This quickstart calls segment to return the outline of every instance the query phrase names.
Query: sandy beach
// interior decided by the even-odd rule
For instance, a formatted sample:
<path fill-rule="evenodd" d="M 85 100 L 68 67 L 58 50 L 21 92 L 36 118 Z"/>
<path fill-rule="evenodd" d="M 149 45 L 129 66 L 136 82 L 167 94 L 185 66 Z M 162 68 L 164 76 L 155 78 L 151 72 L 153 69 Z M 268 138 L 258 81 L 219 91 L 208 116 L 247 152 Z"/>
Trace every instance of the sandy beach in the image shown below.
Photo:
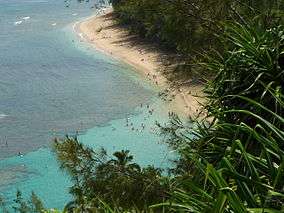
<path fill-rule="evenodd" d="M 144 41 L 135 35 L 131 35 L 127 29 L 117 24 L 113 15 L 112 9 L 108 9 L 103 15 L 93 16 L 83 21 L 79 22 L 74 25 L 74 29 L 82 41 L 89 42 L 97 49 L 115 58 L 124 61 L 137 69 L 148 81 L 157 86 L 163 91 L 167 90 L 169 83 L 166 78 L 162 73 L 165 67 L 161 61 L 162 56 L 166 54 L 155 44 Z M 201 107 L 200 103 L 202 100 L 199 96 L 197 99 L 196 95 L 201 96 L 202 85 L 193 85 L 191 86 L 181 87 L 173 91 L 171 91 L 169 105 L 170 110 L 182 116 L 193 116 L 199 113 Z"/>

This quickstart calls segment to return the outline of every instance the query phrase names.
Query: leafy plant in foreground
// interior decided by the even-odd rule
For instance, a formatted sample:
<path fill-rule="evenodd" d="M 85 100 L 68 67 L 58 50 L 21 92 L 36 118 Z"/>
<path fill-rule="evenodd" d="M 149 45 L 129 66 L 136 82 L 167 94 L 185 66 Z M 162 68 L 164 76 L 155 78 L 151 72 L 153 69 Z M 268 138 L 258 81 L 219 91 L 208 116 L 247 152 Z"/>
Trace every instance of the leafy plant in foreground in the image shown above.
<path fill-rule="evenodd" d="M 282 26 L 262 30 L 254 26 L 236 25 L 228 25 L 224 40 L 229 42 L 227 51 L 217 57 L 209 59 L 205 67 L 216 73 L 216 77 L 208 85 L 207 92 L 209 101 L 206 107 L 210 118 L 186 127 L 176 118 L 164 130 L 170 133 L 169 139 L 176 138 L 175 143 L 169 143 L 179 150 L 181 157 L 177 165 L 176 176 L 177 188 L 169 202 L 154 206 L 167 206 L 172 211 L 205 212 L 280 212 L 284 210 L 284 122 L 283 114 L 284 106 L 284 68 L 282 64 L 284 39 Z"/>
<path fill-rule="evenodd" d="M 71 187 L 70 192 L 74 197 L 73 201 L 66 205 L 66 210 L 72 211 L 79 208 L 81 212 L 98 207 L 104 202 L 112 206 L 117 206 L 126 210 L 133 208 L 139 210 L 147 209 L 148 205 L 162 201 L 167 196 L 166 189 L 169 188 L 167 183 L 161 175 L 161 170 L 150 166 L 142 168 L 137 164 L 132 162 L 133 156 L 129 155 L 129 151 L 122 150 L 113 154 L 113 158 L 109 158 L 104 150 L 97 152 L 79 143 L 77 139 L 68 137 L 62 141 L 55 140 L 54 149 L 62 169 L 69 173 L 73 181 L 74 185 Z"/>

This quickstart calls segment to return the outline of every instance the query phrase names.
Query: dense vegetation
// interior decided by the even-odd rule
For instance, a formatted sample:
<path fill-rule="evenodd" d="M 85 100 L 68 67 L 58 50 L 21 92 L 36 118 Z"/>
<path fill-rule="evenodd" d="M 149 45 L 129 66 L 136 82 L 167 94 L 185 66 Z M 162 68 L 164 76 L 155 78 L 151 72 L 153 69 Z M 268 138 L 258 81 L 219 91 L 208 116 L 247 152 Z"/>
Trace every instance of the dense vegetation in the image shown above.
<path fill-rule="evenodd" d="M 284 1 L 280 0 L 157 0 L 153 1 L 149 0 L 112 0 L 116 14 L 120 23 L 125 24 L 129 27 L 131 31 L 141 36 L 159 43 L 163 46 L 177 53 L 176 58 L 171 63 L 178 61 L 179 65 L 172 71 L 166 72 L 169 79 L 174 81 L 179 80 L 183 82 L 187 82 L 188 78 L 199 76 L 204 77 L 204 72 L 196 66 L 196 58 L 199 59 L 202 54 L 207 51 L 213 49 L 222 54 L 225 50 L 223 42 L 220 40 L 218 35 L 222 35 L 224 31 L 224 23 L 238 22 L 245 25 L 249 22 L 255 24 L 269 27 L 283 18 Z"/>
<path fill-rule="evenodd" d="M 283 1 L 275 0 L 245 0 L 241 1 L 235 0 L 174 0 L 158 0 L 154 1 L 146 0 L 113 0 L 114 9 L 119 18 L 120 22 L 128 24 L 134 32 L 139 34 L 144 37 L 155 40 L 167 46 L 185 54 L 191 55 L 195 52 L 217 46 L 221 44 L 218 38 L 213 34 L 222 33 L 224 30 L 220 23 L 230 21 L 240 21 L 245 22 L 253 17 L 257 23 L 267 26 L 278 20 L 275 19 L 280 17 L 280 13 L 284 6 Z"/>
<path fill-rule="evenodd" d="M 175 210 L 181 208 L 185 210 L 197 212 L 248 212 L 268 212 L 276 209 L 283 211 L 284 199 L 283 195 L 284 177 L 283 162 L 284 134 L 284 104 L 283 100 L 284 72 L 282 62 L 283 56 L 279 48 L 283 45 L 283 27 L 255 30 L 255 26 L 249 27 L 236 24 L 227 27 L 225 31 L 225 38 L 229 43 L 230 48 L 227 53 L 211 59 L 204 65 L 207 70 L 216 72 L 216 77 L 207 86 L 206 90 L 209 101 L 206 106 L 208 114 L 214 121 L 197 123 L 194 127 L 187 127 L 181 124 L 178 119 L 174 119 L 169 126 L 164 128 L 165 134 L 169 133 L 168 141 L 171 145 L 179 150 L 181 158 L 175 171 L 180 178 L 180 186 L 173 195 L 174 203 L 180 204 L 171 208 Z M 177 131 L 184 134 L 177 135 Z M 196 136 L 191 139 L 190 134 Z"/>
<path fill-rule="evenodd" d="M 119 21 L 130 26 L 133 31 L 146 38 L 159 41 L 163 45 L 175 51 L 186 60 L 194 58 L 195 71 L 205 71 L 214 77 L 207 83 L 205 90 L 207 102 L 204 107 L 207 115 L 203 120 L 195 119 L 183 123 L 177 116 L 173 115 L 166 126 L 161 126 L 161 131 L 170 147 L 177 150 L 179 157 L 174 168 L 169 176 L 165 176 L 159 168 L 148 167 L 143 168 L 132 162 L 133 158 L 128 151 L 115 152 L 110 158 L 104 150 L 95 151 L 84 146 L 75 138 L 68 138 L 54 141 L 54 149 L 62 169 L 68 172 L 72 178 L 74 184 L 70 191 L 74 198 L 65 208 L 66 212 L 187 212 L 284 212 L 284 60 L 284 31 L 282 15 L 284 0 L 246 0 L 242 1 L 234 0 L 219 1 L 197 0 L 112 0 Z M 19 192 L 14 209 L 21 213 L 46 211 L 34 194 L 29 202 L 24 201 Z M 185 67 L 183 71 L 188 72 L 191 68 Z"/>
<path fill-rule="evenodd" d="M 113 205 L 121 207 L 128 210 L 134 206 L 138 209 L 142 209 L 148 205 L 163 201 L 165 199 L 167 186 L 163 181 L 161 174 L 161 170 L 149 166 L 145 168 L 141 168 L 138 164 L 132 163 L 133 157 L 129 153 L 129 151 L 123 151 L 113 153 L 114 158 L 109 159 L 105 150 L 102 150 L 95 152 L 79 143 L 76 138 L 67 138 L 63 141 L 55 141 L 55 148 L 62 168 L 68 171 L 74 181 L 74 185 L 70 191 L 75 200 L 67 205 L 67 209 L 81 208 L 81 213 L 92 206 L 95 207 L 102 200 Z"/>

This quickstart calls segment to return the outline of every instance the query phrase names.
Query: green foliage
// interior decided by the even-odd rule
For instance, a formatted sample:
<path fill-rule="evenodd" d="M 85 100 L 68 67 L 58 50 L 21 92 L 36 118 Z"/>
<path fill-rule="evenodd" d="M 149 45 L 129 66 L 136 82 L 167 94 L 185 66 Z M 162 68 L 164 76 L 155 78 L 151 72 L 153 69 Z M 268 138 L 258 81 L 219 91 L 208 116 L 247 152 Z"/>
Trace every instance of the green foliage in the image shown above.
<path fill-rule="evenodd" d="M 89 148 L 84 146 L 75 138 L 68 138 L 60 141 L 56 140 L 54 146 L 55 151 L 62 168 L 70 174 L 74 183 L 69 192 L 74 196 L 74 200 L 68 204 L 65 209 L 69 211 L 79 209 L 83 212 L 89 209 L 97 208 L 102 204 L 102 200 L 112 206 L 117 206 L 126 209 L 137 209 L 141 210 L 147 208 L 148 205 L 160 202 L 166 197 L 166 193 L 165 189 L 168 189 L 167 182 L 164 182 L 161 176 L 161 170 L 150 166 L 142 168 L 137 164 L 132 162 L 133 156 L 129 155 L 129 151 L 123 150 L 119 152 L 115 152 L 112 159 L 108 159 L 107 153 L 103 150 L 96 152 Z"/>
<path fill-rule="evenodd" d="M 283 22 L 284 0 L 179 0 L 119 0 L 114 6 L 115 13 L 119 22 L 128 26 L 131 31 L 143 37 L 158 43 L 170 50 L 177 53 L 175 57 L 169 59 L 171 64 L 176 64 L 176 66 L 169 66 L 165 72 L 167 78 L 175 82 L 178 81 L 183 84 L 187 84 L 188 80 L 193 78 L 195 79 L 208 80 L 205 78 L 211 78 L 211 76 L 198 66 L 196 66 L 196 61 L 200 61 L 202 53 L 212 50 L 217 50 L 221 53 L 225 52 L 223 40 L 220 40 L 218 35 L 222 35 L 224 31 L 223 23 L 230 22 L 239 22 L 243 24 L 261 25 L 265 27 L 271 27 Z"/>
<path fill-rule="evenodd" d="M 13 206 L 13 208 L 15 212 L 24 213 L 42 213 L 45 209 L 41 201 L 33 191 L 30 197 L 30 200 L 26 201 L 22 196 L 22 193 L 19 191 L 17 191 L 16 199 L 14 200 L 15 206 Z"/>
<path fill-rule="evenodd" d="M 52 209 L 50 210 L 46 210 L 42 212 L 45 213 L 64 213 L 66 212 L 62 212 L 58 210 Z"/>
<path fill-rule="evenodd" d="M 4 197 L 3 199 L 0 195 L 0 210 L 4 213 L 8 213 L 8 210 L 6 209 L 5 202 Z"/>
<path fill-rule="evenodd" d="M 220 25 L 220 23 L 231 20 L 236 21 L 250 20 L 264 24 L 267 26 L 276 20 L 275 16 L 280 13 L 284 6 L 284 2 L 277 0 L 244 1 L 228 0 L 174 0 L 158 0 L 154 1 L 150 0 L 121 0 L 115 2 L 114 7 L 115 11 L 118 15 L 120 21 L 130 25 L 131 29 L 142 36 L 155 40 L 166 46 L 184 54 L 192 55 L 201 50 L 208 49 L 212 47 L 220 49 L 222 45 L 214 35 L 223 33 L 223 29 Z"/>
<path fill-rule="evenodd" d="M 210 71 L 216 73 L 216 77 L 209 83 L 206 91 L 208 102 L 206 106 L 209 117 L 205 120 L 186 127 L 176 118 L 163 130 L 169 134 L 170 145 L 178 149 L 181 156 L 176 169 L 178 188 L 173 194 L 172 199 L 167 203 L 154 206 L 167 205 L 171 211 L 208 212 L 283 212 L 284 200 L 284 120 L 283 116 L 284 110 L 284 83 L 283 50 L 284 44 L 283 27 L 279 26 L 275 28 L 259 28 L 255 26 L 246 26 L 238 24 L 227 25 L 223 40 L 229 45 L 224 54 L 218 54 L 208 59 L 208 63 L 202 65 Z"/>
<path fill-rule="evenodd" d="M 284 55 L 280 53 L 284 43 L 284 28 L 281 26 L 265 29 L 249 28 L 239 24 L 227 26 L 224 36 L 232 47 L 223 55 L 218 55 L 218 58 L 212 59 L 205 65 L 208 71 L 216 73 L 216 77 L 208 86 L 207 92 L 210 100 L 208 107 L 210 107 L 209 112 L 212 112 L 219 119 L 225 120 L 229 122 L 237 122 L 237 119 L 241 120 L 245 119 L 235 113 L 225 114 L 229 117 L 224 118 L 222 114 L 218 114 L 218 108 L 225 109 L 247 109 L 254 108 L 253 112 L 257 112 L 261 111 L 260 107 L 251 106 L 251 103 L 238 97 L 239 96 L 244 96 L 258 102 L 274 112 L 279 113 L 279 116 L 284 116 L 278 101 L 271 93 L 272 91 L 278 94 L 283 94 L 283 84 L 284 78 L 283 69 L 283 65 L 279 64 L 283 59 Z M 263 117 L 269 119 L 264 112 L 260 112 Z"/>

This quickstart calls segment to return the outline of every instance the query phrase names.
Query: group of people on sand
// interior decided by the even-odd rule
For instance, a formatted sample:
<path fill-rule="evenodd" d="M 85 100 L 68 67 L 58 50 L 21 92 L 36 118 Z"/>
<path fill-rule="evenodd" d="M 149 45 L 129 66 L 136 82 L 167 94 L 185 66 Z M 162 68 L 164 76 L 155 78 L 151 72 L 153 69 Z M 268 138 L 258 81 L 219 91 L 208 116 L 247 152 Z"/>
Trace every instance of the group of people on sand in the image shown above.
<path fill-rule="evenodd" d="M 149 73 L 147 73 L 147 77 L 149 80 L 153 80 L 154 81 L 157 86 L 158 84 L 158 80 L 157 75 L 153 74 L 152 75 Z"/>
<path fill-rule="evenodd" d="M 148 111 L 149 114 L 152 115 L 154 111 L 154 108 L 150 109 L 149 103 L 148 105 L 147 103 L 146 107 Z M 142 103 L 141 105 L 141 109 L 143 107 Z"/>

